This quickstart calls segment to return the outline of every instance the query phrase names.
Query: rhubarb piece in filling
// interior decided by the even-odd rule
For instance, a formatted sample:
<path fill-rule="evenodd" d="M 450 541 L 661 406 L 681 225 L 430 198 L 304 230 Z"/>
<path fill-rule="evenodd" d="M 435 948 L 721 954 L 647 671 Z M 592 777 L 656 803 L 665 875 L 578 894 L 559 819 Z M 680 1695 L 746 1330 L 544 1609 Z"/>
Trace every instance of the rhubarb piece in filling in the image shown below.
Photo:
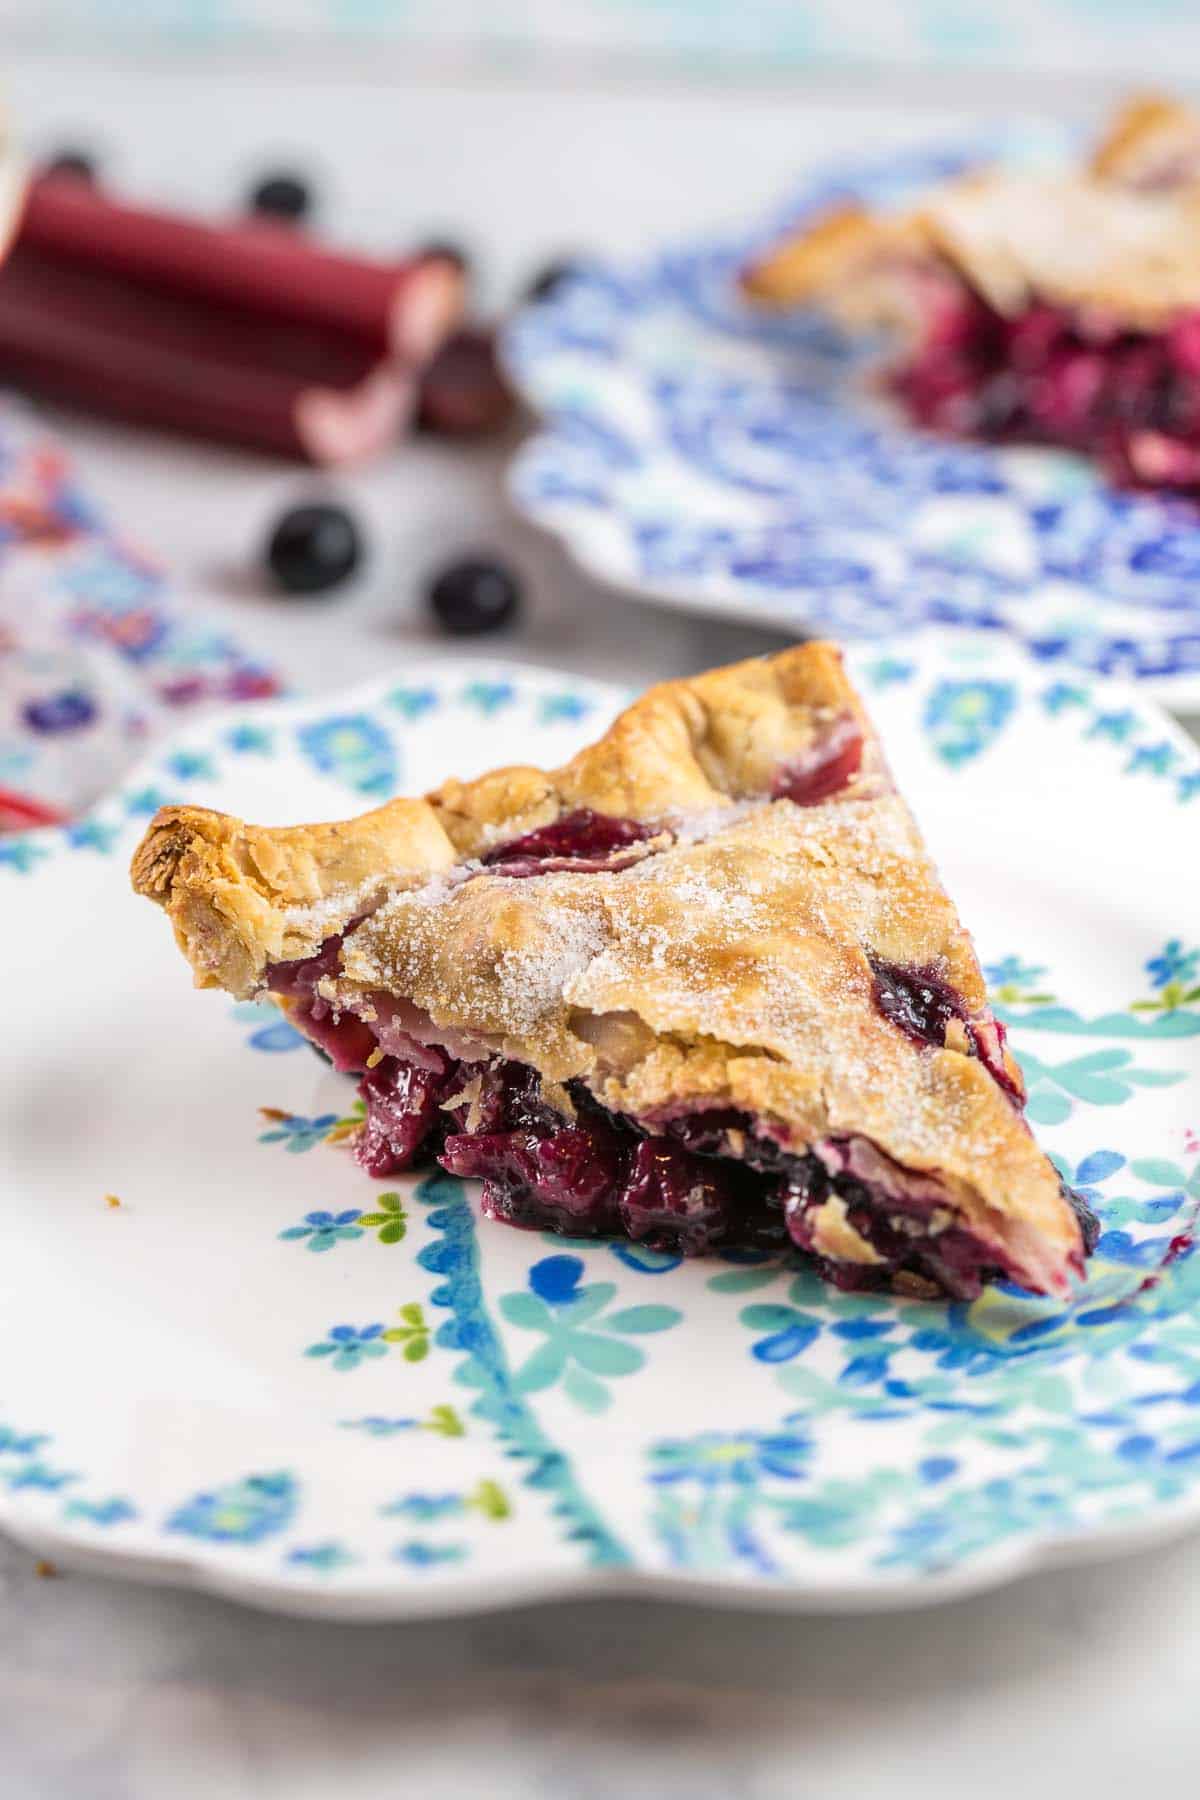
<path fill-rule="evenodd" d="M 800 805 L 814 805 L 827 800 L 848 786 L 860 770 L 864 749 L 862 733 L 854 719 L 844 719 L 815 743 L 812 748 L 782 764 L 772 781 L 771 792 L 773 798 L 787 798 Z"/>
<path fill-rule="evenodd" d="M 481 861 L 497 873 L 517 877 L 570 869 L 582 873 L 624 867 L 642 854 L 641 846 L 658 835 L 657 827 L 630 819 L 609 817 L 587 809 L 578 809 L 562 816 L 552 824 L 523 835 L 486 852 Z"/>
<path fill-rule="evenodd" d="M 241 996 L 265 989 L 340 1070 L 357 1075 L 365 1115 L 354 1154 L 379 1179 L 425 1163 L 482 1183 L 482 1210 L 495 1221 L 578 1236 L 622 1235 L 660 1252 L 802 1252 L 837 1286 L 969 1299 L 998 1276 L 1043 1293 L 1066 1294 L 1094 1240 L 1094 1223 L 1037 1147 L 1023 1116 L 1021 1079 L 989 1007 L 979 965 L 834 650 L 814 644 L 653 690 L 561 770 L 506 769 L 334 826 L 265 831 L 192 808 L 166 809 L 135 858 L 135 885 L 164 905 L 201 981 Z"/>

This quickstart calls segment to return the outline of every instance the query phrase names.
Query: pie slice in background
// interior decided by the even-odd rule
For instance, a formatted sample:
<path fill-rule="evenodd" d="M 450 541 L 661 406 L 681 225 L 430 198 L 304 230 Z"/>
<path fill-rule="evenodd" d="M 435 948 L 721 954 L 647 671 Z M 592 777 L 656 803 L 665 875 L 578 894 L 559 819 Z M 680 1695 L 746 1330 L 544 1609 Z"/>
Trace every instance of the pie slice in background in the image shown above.
<path fill-rule="evenodd" d="M 1200 496 L 1200 113 L 1166 99 L 1148 96 L 1125 107 L 1087 163 L 1053 173 L 982 167 L 927 193 L 913 206 L 888 213 L 849 205 L 809 221 L 758 257 L 742 272 L 742 289 L 755 304 L 774 309 L 813 305 L 829 311 L 853 329 L 889 330 L 899 344 L 885 385 L 914 423 L 956 436 L 1060 446 L 1093 455 L 1114 482 Z"/>

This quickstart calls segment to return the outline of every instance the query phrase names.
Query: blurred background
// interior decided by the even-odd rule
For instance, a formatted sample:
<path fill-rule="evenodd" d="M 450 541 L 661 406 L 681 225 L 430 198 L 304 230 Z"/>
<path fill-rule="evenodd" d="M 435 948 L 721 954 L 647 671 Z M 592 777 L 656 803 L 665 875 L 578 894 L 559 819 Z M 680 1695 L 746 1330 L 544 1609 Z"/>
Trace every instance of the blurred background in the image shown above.
<path fill-rule="evenodd" d="M 43 0 L 8 0 L 0 13 L 11 25 L 10 43 L 187 54 L 196 48 L 298 54 L 315 50 L 442 58 L 460 68 L 533 70 L 583 65 L 589 71 L 668 71 L 682 76 L 785 77 L 833 63 L 881 72 L 915 68 L 1002 69 L 1040 75 L 1174 77 L 1200 49 L 1200 21 L 1190 0 L 984 0 L 744 0 L 734 7 L 717 0 L 435 0 Z"/>
<path fill-rule="evenodd" d="M 757 627 L 613 604 L 551 540 L 516 518 L 505 494 L 506 471 L 532 420 L 496 389 L 492 335 L 524 300 L 581 258 L 634 262 L 699 234 L 744 231 L 766 218 L 814 167 L 963 139 L 1017 117 L 1091 129 L 1138 82 L 1180 87 L 1180 73 L 1200 67 L 1200 12 L 1186 0 L 741 0 L 69 0 L 0 0 L 4 93 L 13 139 L 32 169 L 81 167 L 93 195 L 235 230 L 267 209 L 300 225 L 316 247 L 393 264 L 431 249 L 453 260 L 463 275 L 466 358 L 425 378 L 389 453 L 310 470 L 242 432 L 148 429 L 68 389 L 60 344 L 37 346 L 38 371 L 5 352 L 2 383 L 36 402 L 36 414 L 0 411 L 0 448 L 16 470 L 36 440 L 65 460 L 49 516 L 83 511 L 106 538 L 104 569 L 85 580 L 99 725 L 121 720 L 108 742 L 29 737 L 27 709 L 75 720 L 57 701 L 77 680 L 35 660 L 57 648 L 44 607 L 36 631 L 26 589 L 47 590 L 45 555 L 32 570 L 11 554 L 0 574 L 0 625 L 9 637 L 0 682 L 0 784 L 72 813 L 95 796 L 170 705 L 351 682 L 403 648 L 445 642 L 429 593 L 439 570 L 468 554 L 498 565 L 519 591 L 494 652 L 623 679 L 676 674 L 779 642 Z M 273 532 L 291 508 L 316 500 L 350 509 L 358 547 L 330 606 L 294 605 L 269 560 Z M 117 652 L 106 687 L 93 657 L 98 639 Z M 73 562 L 58 584 L 75 610 L 80 579 Z M 42 327 L 35 270 L 32 325 Z M 108 357 L 89 350 L 91 378 Z"/>
<path fill-rule="evenodd" d="M 463 273 L 466 357 L 432 372 L 411 404 L 416 425 L 386 454 L 311 472 L 242 431 L 149 430 L 71 390 L 59 341 L 4 358 L 4 385 L 36 400 L 36 414 L 0 410 L 0 461 L 8 460 L 7 510 L 28 508 L 29 456 L 40 442 L 58 459 L 51 492 L 39 472 L 38 558 L 9 555 L 0 571 L 0 825 L 28 825 L 21 795 L 61 816 L 91 801 L 175 704 L 338 685 L 375 671 L 381 658 L 445 641 L 429 592 L 440 570 L 469 555 L 499 567 L 518 593 L 494 652 L 626 680 L 684 672 L 779 642 L 756 627 L 612 604 L 550 538 L 516 519 L 504 493 L 506 467 L 532 421 L 496 389 L 492 335 L 521 302 L 580 258 L 636 260 L 697 233 L 741 232 L 768 215 L 814 166 L 964 137 L 1019 115 L 1090 127 L 1138 80 L 1179 86 L 1178 71 L 1199 67 L 1200 13 L 1186 0 L 740 0 L 135 0 L 0 0 L 4 93 L 13 137 L 31 168 L 80 168 L 93 195 L 232 228 L 273 208 L 319 247 L 393 263 L 429 249 L 447 252 Z M 290 510 L 315 500 L 349 509 L 357 547 L 330 606 L 294 605 L 269 561 L 273 533 Z M 77 538 L 54 567 L 44 553 L 47 515 L 60 528 L 67 512 L 92 520 L 91 563 L 81 576 Z M 48 595 L 54 577 L 70 631 L 64 647 L 49 606 L 29 608 L 28 591 Z M 110 352 L 68 341 L 65 352 L 107 370 Z M 23 329 L 43 327 L 36 267 Z M 29 733 L 30 706 L 64 730 Z M 79 588 L 84 587 L 87 643 L 80 645 Z M 107 236 L 102 217 L 81 233 Z"/>

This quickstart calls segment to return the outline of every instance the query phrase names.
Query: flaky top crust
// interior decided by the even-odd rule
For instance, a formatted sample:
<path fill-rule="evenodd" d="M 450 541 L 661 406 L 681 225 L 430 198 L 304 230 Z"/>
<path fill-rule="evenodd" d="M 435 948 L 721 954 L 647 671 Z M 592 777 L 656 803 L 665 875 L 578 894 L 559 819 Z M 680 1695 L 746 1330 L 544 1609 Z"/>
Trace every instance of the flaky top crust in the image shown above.
<path fill-rule="evenodd" d="M 890 214 L 845 206 L 792 234 L 751 264 L 741 278 L 747 295 L 762 305 L 778 307 L 814 302 L 828 306 L 852 325 L 916 325 L 921 292 L 913 289 L 913 274 L 952 269 L 1001 313 L 1014 316 L 1036 300 L 1097 314 L 1130 330 L 1155 331 L 1200 305 L 1200 115 L 1169 100 L 1144 96 L 1121 111 L 1086 166 L 1053 175 L 984 168 L 932 191 L 910 210 Z"/>
<path fill-rule="evenodd" d="M 345 823 L 268 830 L 198 808 L 165 808 L 133 857 L 133 886 L 165 908 L 198 982 L 244 996 L 261 990 L 268 965 L 313 954 L 329 936 L 344 931 L 341 974 L 321 986 L 327 998 L 368 1016 L 387 1002 L 417 1007 L 443 1033 L 532 1065 L 554 1088 L 581 1078 L 610 1109 L 650 1120 L 701 1105 L 748 1111 L 797 1150 L 828 1137 L 864 1135 L 905 1168 L 935 1172 L 968 1220 L 1007 1242 L 1054 1287 L 1079 1244 L 1076 1222 L 1020 1115 L 953 1024 L 943 1050 L 916 1046 L 873 1005 L 871 958 L 940 973 L 974 1018 L 988 1017 L 980 967 L 902 799 L 895 793 L 869 722 L 832 646 L 812 644 L 649 690 L 596 743 L 554 772 L 515 767 L 390 804 Z M 481 854 L 581 808 L 665 827 L 630 867 L 512 878 L 479 865 Z M 770 798 L 773 776 L 846 728 L 862 732 L 865 748 L 858 776 L 824 804 Z"/>
<path fill-rule="evenodd" d="M 219 986 L 243 996 L 259 988 L 267 963 L 302 958 L 390 890 L 416 885 L 579 808 L 644 821 L 721 809 L 765 792 L 778 765 L 804 752 L 840 716 L 870 730 L 834 647 L 811 643 L 780 655 L 653 687 L 622 713 L 600 740 L 555 771 L 513 765 L 466 782 L 451 779 L 422 799 L 400 798 L 350 821 L 268 829 L 194 806 L 161 808 L 135 853 L 131 871 L 134 889 L 164 906 L 201 986 Z M 864 775 L 883 767 L 873 746 L 864 758 Z"/>

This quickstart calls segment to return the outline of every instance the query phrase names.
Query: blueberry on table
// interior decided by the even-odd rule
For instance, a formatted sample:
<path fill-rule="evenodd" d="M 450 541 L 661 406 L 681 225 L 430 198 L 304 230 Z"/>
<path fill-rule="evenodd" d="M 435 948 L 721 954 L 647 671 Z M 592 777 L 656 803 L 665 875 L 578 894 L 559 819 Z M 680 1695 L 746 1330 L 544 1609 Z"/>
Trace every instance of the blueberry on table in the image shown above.
<path fill-rule="evenodd" d="M 308 503 L 292 508 L 282 515 L 271 534 L 266 555 L 267 564 L 277 584 L 289 594 L 312 594 L 326 591 L 340 583 L 356 569 L 362 558 L 362 541 L 356 522 L 345 508 L 328 503 Z"/>
<path fill-rule="evenodd" d="M 97 164 L 95 158 L 89 153 L 80 149 L 66 148 L 56 152 L 42 164 L 42 173 L 57 175 L 71 175 L 81 180 L 94 183 L 97 178 Z"/>
<path fill-rule="evenodd" d="M 533 279 L 524 291 L 523 298 L 527 301 L 540 301 L 551 297 L 562 284 L 578 272 L 578 265 L 570 260 L 563 259 L 545 266 Z"/>
<path fill-rule="evenodd" d="M 308 184 L 296 175 L 280 172 L 263 177 L 253 188 L 248 197 L 249 211 L 296 223 L 303 221 L 312 209 L 312 195 Z"/>
<path fill-rule="evenodd" d="M 450 564 L 434 578 L 428 591 L 429 604 L 443 631 L 458 635 L 480 634 L 498 629 L 510 623 L 519 612 L 521 601 L 520 584 L 512 572 L 499 562 L 475 556 Z"/>

